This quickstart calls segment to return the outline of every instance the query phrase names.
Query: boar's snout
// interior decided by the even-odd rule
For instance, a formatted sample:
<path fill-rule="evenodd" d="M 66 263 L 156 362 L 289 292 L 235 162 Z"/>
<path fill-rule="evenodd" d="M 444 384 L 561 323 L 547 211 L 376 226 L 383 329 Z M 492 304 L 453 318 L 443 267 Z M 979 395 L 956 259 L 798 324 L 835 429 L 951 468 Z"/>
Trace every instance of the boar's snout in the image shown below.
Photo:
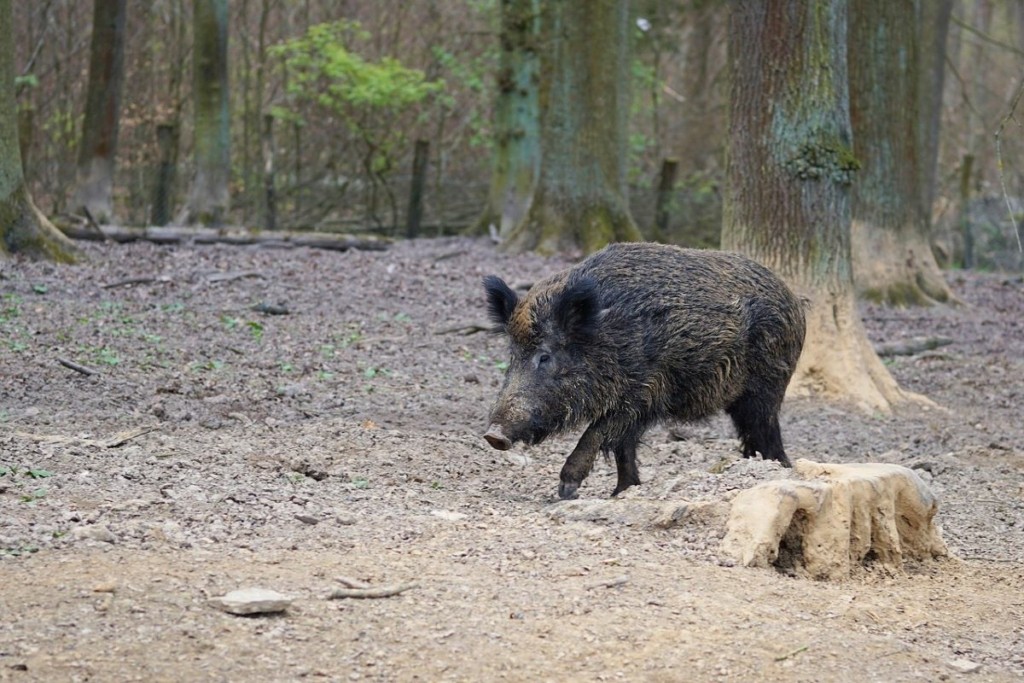
<path fill-rule="evenodd" d="M 502 451 L 509 450 L 512 445 L 511 440 L 505 436 L 500 426 L 492 423 L 485 434 L 484 439 L 494 448 Z"/>

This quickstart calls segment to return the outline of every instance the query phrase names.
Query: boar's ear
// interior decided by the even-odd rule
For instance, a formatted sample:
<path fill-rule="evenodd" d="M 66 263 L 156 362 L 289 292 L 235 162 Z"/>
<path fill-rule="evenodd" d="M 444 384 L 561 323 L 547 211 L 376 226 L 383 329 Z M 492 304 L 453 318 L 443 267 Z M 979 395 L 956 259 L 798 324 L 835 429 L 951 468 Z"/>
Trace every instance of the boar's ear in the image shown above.
<path fill-rule="evenodd" d="M 592 337 L 597 329 L 597 325 L 601 317 L 599 295 L 597 282 L 590 278 L 583 278 L 569 284 L 557 298 L 554 303 L 553 310 L 554 319 L 559 328 L 574 340 L 582 340 Z"/>
<path fill-rule="evenodd" d="M 491 320 L 502 329 L 506 327 L 513 311 L 518 303 L 518 296 L 502 279 L 494 275 L 490 275 L 482 279 L 487 298 L 488 313 Z"/>

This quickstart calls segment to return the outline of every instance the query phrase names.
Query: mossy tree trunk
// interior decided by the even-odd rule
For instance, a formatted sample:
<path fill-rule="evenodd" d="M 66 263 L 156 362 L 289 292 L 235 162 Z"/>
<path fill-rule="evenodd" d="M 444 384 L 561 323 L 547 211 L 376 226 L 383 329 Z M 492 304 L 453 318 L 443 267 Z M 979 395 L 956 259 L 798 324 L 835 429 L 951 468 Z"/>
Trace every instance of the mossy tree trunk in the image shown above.
<path fill-rule="evenodd" d="M 75 261 L 76 252 L 73 246 L 45 217 L 34 204 L 26 186 L 22 168 L 18 134 L 17 111 L 14 87 L 14 46 L 13 42 L 11 0 L 0 0 L 0 257 L 14 253 L 65 262 Z"/>
<path fill-rule="evenodd" d="M 862 166 L 853 185 L 852 232 L 854 282 L 860 296 L 876 302 L 904 306 L 949 301 L 952 296 L 933 255 L 930 242 L 929 208 L 922 203 L 922 187 L 925 172 L 924 143 L 921 132 L 921 36 L 915 4 L 934 0 L 851 0 L 849 20 L 849 44 L 857 47 L 849 52 L 850 104 L 855 156 Z"/>
<path fill-rule="evenodd" d="M 228 79 L 228 0 L 194 0 L 194 30 L 193 71 L 195 138 L 194 147 L 195 175 L 180 223 L 218 226 L 224 222 L 229 206 L 230 154 L 230 131 Z"/>
<path fill-rule="evenodd" d="M 497 96 L 494 115 L 495 143 L 491 181 L 486 205 L 472 232 L 485 233 L 493 227 L 502 239 L 526 216 L 536 185 L 540 162 L 539 93 L 539 54 L 540 0 L 501 0 L 501 60 L 497 77 Z"/>
<path fill-rule="evenodd" d="M 76 183 L 71 206 L 73 210 L 87 209 L 90 215 L 101 223 L 111 222 L 113 215 L 112 194 L 119 127 L 119 115 L 123 76 L 126 9 L 126 0 L 95 0 L 93 26 L 90 51 L 90 65 L 82 136 L 76 172 Z"/>
<path fill-rule="evenodd" d="M 728 38 L 731 84 L 726 193 L 724 203 L 723 247 L 747 254 L 774 269 L 801 295 L 809 298 L 807 338 L 790 390 L 798 394 L 813 392 L 848 400 L 869 411 L 884 411 L 911 396 L 900 390 L 869 344 L 856 307 L 851 268 L 850 231 L 850 186 L 857 167 L 851 148 L 846 56 L 847 5 L 845 0 L 738 0 L 730 17 Z"/>
<path fill-rule="evenodd" d="M 541 84 L 540 175 L 528 213 L 509 233 L 503 247 L 514 252 L 596 251 L 610 242 L 642 239 L 628 209 L 626 181 L 630 70 L 630 4 L 624 0 L 558 0 L 546 4 L 542 21 Z"/>

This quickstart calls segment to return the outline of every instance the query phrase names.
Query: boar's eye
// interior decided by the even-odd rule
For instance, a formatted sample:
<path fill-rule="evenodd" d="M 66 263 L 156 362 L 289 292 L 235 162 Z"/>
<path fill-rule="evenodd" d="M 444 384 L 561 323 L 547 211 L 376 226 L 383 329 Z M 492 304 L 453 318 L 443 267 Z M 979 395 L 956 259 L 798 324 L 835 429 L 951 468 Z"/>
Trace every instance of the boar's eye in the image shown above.
<path fill-rule="evenodd" d="M 545 364 L 551 360 L 550 354 L 545 353 L 541 353 L 537 360 L 539 366 Z"/>
<path fill-rule="evenodd" d="M 534 357 L 534 365 L 536 369 L 541 369 L 550 364 L 552 359 L 549 353 L 543 351 L 539 351 Z"/>

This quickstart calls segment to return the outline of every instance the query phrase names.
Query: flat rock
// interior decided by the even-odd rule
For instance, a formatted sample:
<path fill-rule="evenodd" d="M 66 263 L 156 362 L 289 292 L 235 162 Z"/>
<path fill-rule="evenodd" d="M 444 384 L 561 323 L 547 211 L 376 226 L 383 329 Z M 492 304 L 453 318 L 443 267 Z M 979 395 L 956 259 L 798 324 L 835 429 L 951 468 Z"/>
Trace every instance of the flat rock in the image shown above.
<path fill-rule="evenodd" d="M 947 662 L 947 666 L 960 673 L 968 674 L 977 672 L 982 668 L 981 664 L 965 659 L 958 659 Z"/>
<path fill-rule="evenodd" d="M 265 614 L 283 612 L 291 605 L 292 599 L 275 591 L 259 588 L 248 588 L 233 591 L 223 596 L 209 599 L 209 604 L 231 614 L 244 615 Z"/>

